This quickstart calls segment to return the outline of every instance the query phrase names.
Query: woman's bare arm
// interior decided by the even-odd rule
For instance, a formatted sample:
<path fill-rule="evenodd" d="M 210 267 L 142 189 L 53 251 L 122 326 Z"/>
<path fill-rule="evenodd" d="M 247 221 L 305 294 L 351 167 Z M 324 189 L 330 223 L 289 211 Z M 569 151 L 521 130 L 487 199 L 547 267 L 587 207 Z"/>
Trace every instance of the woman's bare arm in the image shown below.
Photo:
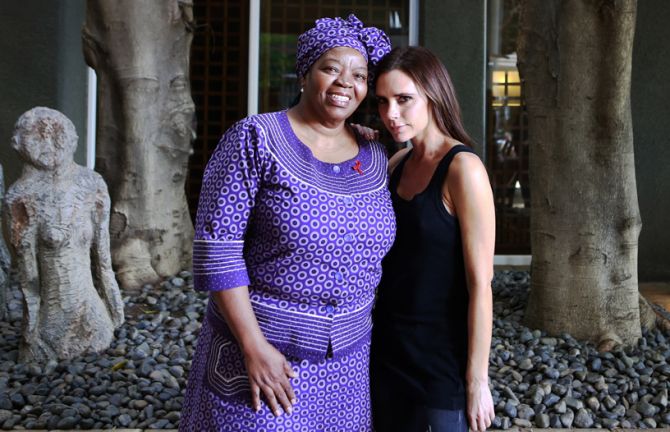
<path fill-rule="evenodd" d="M 471 429 L 475 431 L 482 431 L 489 427 L 495 415 L 491 394 L 488 383 L 488 368 L 492 329 L 492 299 L 491 282 L 493 275 L 493 261 L 495 238 L 495 213 L 492 193 L 487 173 L 481 161 L 474 154 L 462 153 L 456 156 L 450 167 L 447 184 L 448 193 L 460 224 L 467 284 L 469 293 L 468 320 L 468 361 L 466 373 L 467 395 L 467 413 Z"/>

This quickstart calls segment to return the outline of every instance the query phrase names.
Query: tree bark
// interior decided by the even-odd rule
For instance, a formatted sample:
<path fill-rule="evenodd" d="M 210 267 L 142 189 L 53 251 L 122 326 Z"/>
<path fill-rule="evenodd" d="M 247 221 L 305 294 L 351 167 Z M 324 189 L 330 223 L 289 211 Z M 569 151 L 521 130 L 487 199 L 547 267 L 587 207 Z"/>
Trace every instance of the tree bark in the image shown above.
<path fill-rule="evenodd" d="M 632 53 L 637 4 L 635 0 L 523 0 L 518 52 L 520 72 L 524 81 L 529 122 L 531 205 L 531 247 L 533 256 L 531 268 L 531 290 L 526 312 L 526 324 L 552 334 L 569 333 L 575 337 L 599 343 L 609 341 L 633 343 L 641 336 L 637 270 L 638 239 L 641 226 L 635 179 L 630 94 Z"/>
<path fill-rule="evenodd" d="M 137 287 L 177 273 L 190 265 L 193 230 L 185 194 L 188 157 L 192 152 L 191 142 L 194 135 L 194 105 L 190 95 L 189 72 L 189 54 L 193 25 L 192 2 L 178 0 L 87 0 L 86 22 L 82 33 L 86 61 L 96 72 L 98 80 L 98 108 L 96 169 L 104 178 L 109 186 L 112 203 L 110 227 L 112 258 L 117 277 L 123 288 Z"/>

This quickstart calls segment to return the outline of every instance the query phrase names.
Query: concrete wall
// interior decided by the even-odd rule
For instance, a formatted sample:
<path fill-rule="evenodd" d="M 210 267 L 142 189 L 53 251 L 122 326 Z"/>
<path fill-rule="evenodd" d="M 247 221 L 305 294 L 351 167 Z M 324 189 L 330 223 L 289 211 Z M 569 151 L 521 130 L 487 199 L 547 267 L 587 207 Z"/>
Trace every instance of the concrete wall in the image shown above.
<path fill-rule="evenodd" d="M 20 176 L 22 163 L 10 146 L 10 140 L 16 120 L 22 113 L 35 106 L 47 106 L 61 111 L 73 121 L 80 138 L 75 160 L 85 166 L 87 74 L 81 46 L 81 32 L 85 10 L 83 1 L 26 0 L 20 1 L 2 1 L 0 6 L 0 81 L 0 162 L 4 169 L 6 187 Z"/>
<path fill-rule="evenodd" d="M 436 53 L 446 66 L 454 83 L 462 110 L 466 128 L 478 145 L 476 149 L 480 156 L 484 156 L 485 124 L 486 55 L 486 0 L 422 0 L 420 4 L 420 44 Z"/>
<path fill-rule="evenodd" d="M 637 185 L 639 202 L 643 225 L 640 238 L 639 257 L 639 277 L 641 281 L 670 281 L 670 101 L 670 29 L 667 24 L 670 20 L 670 3 L 666 0 L 645 0 L 638 2 L 638 11 L 633 60 L 632 87 L 632 102 Z"/>

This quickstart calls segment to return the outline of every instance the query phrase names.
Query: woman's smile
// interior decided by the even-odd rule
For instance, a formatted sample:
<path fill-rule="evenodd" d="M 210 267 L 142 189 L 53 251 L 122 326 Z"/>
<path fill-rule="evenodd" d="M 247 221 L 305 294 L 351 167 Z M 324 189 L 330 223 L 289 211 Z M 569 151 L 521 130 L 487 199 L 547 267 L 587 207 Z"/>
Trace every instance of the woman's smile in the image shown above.
<path fill-rule="evenodd" d="M 327 95 L 329 100 L 333 105 L 342 107 L 347 108 L 352 97 L 344 93 L 328 92 Z"/>

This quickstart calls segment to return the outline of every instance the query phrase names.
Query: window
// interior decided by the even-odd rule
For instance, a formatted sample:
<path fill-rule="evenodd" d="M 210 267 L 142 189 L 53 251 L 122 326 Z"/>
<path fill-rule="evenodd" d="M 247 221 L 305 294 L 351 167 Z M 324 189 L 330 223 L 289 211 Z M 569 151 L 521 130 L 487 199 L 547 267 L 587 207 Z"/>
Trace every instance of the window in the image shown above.
<path fill-rule="evenodd" d="M 486 140 L 487 166 L 492 182 L 496 207 L 496 254 L 530 254 L 530 192 L 528 182 L 528 139 L 523 87 L 516 64 L 516 41 L 518 30 L 519 0 L 491 0 L 489 4 L 488 31 L 488 41 L 487 136 Z"/>

